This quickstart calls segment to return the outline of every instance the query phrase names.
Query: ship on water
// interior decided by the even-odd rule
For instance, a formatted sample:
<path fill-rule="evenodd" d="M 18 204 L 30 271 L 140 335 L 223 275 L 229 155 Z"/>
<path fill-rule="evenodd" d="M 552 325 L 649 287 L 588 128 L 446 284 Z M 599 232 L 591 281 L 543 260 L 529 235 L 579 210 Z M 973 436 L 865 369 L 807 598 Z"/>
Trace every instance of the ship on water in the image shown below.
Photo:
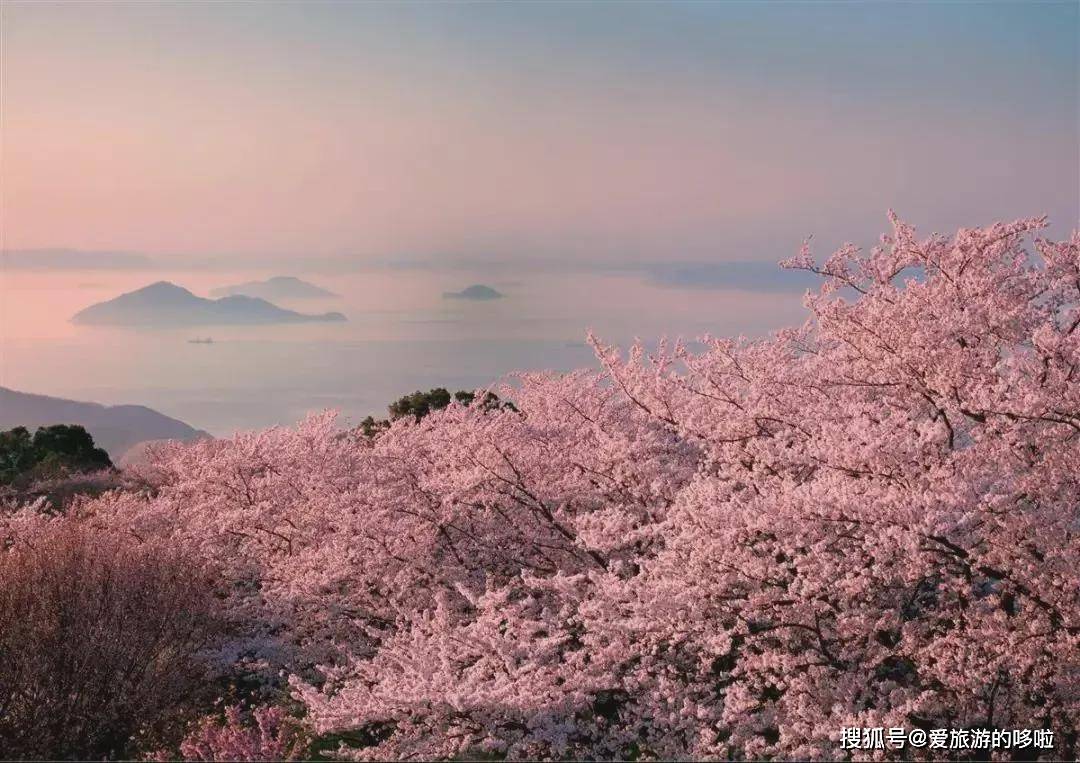
<path fill-rule="evenodd" d="M 199 344 L 210 344 L 214 343 L 213 337 L 208 337 L 202 338 L 196 337 L 188 340 L 188 343 Z"/>

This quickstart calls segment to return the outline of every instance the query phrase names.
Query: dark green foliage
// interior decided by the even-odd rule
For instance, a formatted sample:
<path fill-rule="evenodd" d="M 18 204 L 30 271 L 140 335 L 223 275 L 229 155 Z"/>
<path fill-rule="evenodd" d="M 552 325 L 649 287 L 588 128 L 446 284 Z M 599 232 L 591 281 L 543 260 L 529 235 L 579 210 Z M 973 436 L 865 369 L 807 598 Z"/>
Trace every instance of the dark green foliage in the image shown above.
<path fill-rule="evenodd" d="M 95 447 L 92 437 L 82 426 L 61 424 L 38 428 L 32 437 L 26 427 L 17 427 L 11 430 L 0 432 L 0 484 L 11 484 L 23 478 L 34 480 L 55 477 L 63 474 L 92 472 L 112 468 L 111 460 L 103 449 Z"/>
<path fill-rule="evenodd" d="M 443 409 L 449 405 L 452 398 L 449 392 L 444 388 L 435 388 L 427 392 L 418 391 L 405 396 L 390 404 L 388 408 L 391 420 L 395 420 L 410 415 L 419 420 L 433 410 Z M 473 394 L 460 391 L 453 397 L 466 404 L 472 401 Z"/>
<path fill-rule="evenodd" d="M 389 420 L 383 419 L 376 419 L 369 415 L 362 420 L 360 426 L 361 432 L 367 437 L 373 437 L 387 428 L 390 424 Z"/>
<path fill-rule="evenodd" d="M 409 416 L 418 421 L 432 411 L 446 408 L 453 400 L 465 406 L 475 402 L 475 392 L 460 390 L 452 394 L 447 389 L 439 387 L 425 392 L 418 391 L 400 398 L 388 406 L 389 419 L 375 419 L 369 415 L 361 423 L 361 429 L 365 435 L 370 437 L 388 428 L 391 422 Z M 494 393 L 486 392 L 481 403 L 485 410 L 516 410 L 512 403 L 502 400 Z"/>
<path fill-rule="evenodd" d="M 42 463 L 56 463 L 70 470 L 82 472 L 111 468 L 112 463 L 106 451 L 95 446 L 92 437 L 82 426 L 62 424 L 39 428 L 35 433 L 33 440 L 34 450 L 38 453 Z"/>
<path fill-rule="evenodd" d="M 0 484 L 9 484 L 19 475 L 29 471 L 37 462 L 33 447 L 32 437 L 26 427 L 17 427 L 11 430 L 0 432 Z"/>

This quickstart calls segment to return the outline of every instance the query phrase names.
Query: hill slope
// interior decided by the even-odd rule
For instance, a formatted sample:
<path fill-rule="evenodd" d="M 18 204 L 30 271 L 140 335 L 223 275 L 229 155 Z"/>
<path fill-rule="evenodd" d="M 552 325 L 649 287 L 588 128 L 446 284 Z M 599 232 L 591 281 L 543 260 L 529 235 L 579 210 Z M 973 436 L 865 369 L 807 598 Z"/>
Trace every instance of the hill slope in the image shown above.
<path fill-rule="evenodd" d="M 107 451 L 114 462 L 118 462 L 135 445 L 150 440 L 176 439 L 186 441 L 208 437 L 209 434 L 144 406 L 136 405 L 105 406 L 100 404 L 26 393 L 0 387 L 0 431 L 23 425 L 29 429 L 56 424 L 80 424 L 89 431 L 97 445 Z"/>

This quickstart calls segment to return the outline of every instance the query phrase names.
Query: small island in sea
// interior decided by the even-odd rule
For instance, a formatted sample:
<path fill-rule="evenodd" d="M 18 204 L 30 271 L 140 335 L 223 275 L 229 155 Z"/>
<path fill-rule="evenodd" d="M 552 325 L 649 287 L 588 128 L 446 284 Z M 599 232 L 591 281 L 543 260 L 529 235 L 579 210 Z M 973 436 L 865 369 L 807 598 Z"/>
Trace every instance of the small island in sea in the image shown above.
<path fill-rule="evenodd" d="M 493 300 L 505 297 L 502 293 L 491 287 L 480 284 L 474 284 L 455 292 L 452 291 L 443 293 L 443 298 L 448 299 L 457 299 L 479 301 Z"/>

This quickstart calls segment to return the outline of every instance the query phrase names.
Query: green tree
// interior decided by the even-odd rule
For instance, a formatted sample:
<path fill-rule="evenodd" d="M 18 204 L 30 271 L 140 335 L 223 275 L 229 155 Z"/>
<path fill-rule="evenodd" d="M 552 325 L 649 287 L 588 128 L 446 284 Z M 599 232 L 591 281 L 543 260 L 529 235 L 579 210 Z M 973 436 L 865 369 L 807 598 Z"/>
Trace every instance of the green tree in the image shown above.
<path fill-rule="evenodd" d="M 24 426 L 0 432 L 0 484 L 10 484 L 22 477 L 33 479 L 74 472 L 78 474 L 112 468 L 112 463 L 106 451 L 95 446 L 92 437 L 82 426 L 61 424 L 38 428 L 32 437 Z"/>
<path fill-rule="evenodd" d="M 451 394 L 447 389 L 440 387 L 424 392 L 418 391 L 400 398 L 388 406 L 389 419 L 376 419 L 370 415 L 361 422 L 361 429 L 365 435 L 371 437 L 389 427 L 391 422 L 410 415 L 418 422 L 432 411 L 446 408 L 453 400 L 465 406 L 473 404 L 476 397 L 474 392 L 461 390 Z M 512 403 L 502 400 L 492 392 L 486 392 L 482 404 L 486 410 L 503 409 L 516 410 Z"/>
<path fill-rule="evenodd" d="M 62 424 L 39 428 L 34 434 L 33 444 L 42 464 L 55 463 L 64 468 L 79 471 L 93 471 L 112 467 L 112 463 L 106 451 L 95 446 L 91 435 L 82 426 Z"/>
<path fill-rule="evenodd" d="M 0 431 L 0 484 L 9 484 L 17 477 L 33 468 L 37 462 L 34 450 L 32 438 L 28 430 L 20 426 L 7 431 Z"/>

